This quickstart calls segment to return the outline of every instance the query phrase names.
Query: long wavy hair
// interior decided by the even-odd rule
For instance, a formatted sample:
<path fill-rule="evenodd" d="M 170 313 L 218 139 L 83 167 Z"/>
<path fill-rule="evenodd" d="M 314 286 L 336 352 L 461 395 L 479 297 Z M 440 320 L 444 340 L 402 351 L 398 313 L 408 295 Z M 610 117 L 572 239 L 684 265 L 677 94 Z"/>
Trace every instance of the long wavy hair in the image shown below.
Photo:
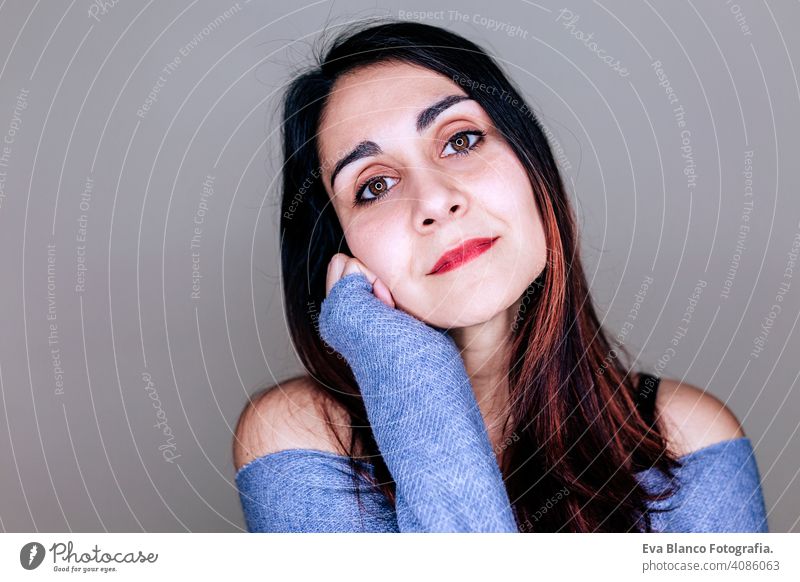
<path fill-rule="evenodd" d="M 319 123 L 334 82 L 342 75 L 357 68 L 388 61 L 403 62 L 425 67 L 459 83 L 465 92 L 483 108 L 526 169 L 544 225 L 548 254 L 544 271 L 528 289 L 509 337 L 512 346 L 508 369 L 510 393 L 501 468 L 520 531 L 616 532 L 653 530 L 647 503 L 674 495 L 673 471 L 681 462 L 669 452 L 660 424 L 650 425 L 638 412 L 630 366 L 631 357 L 624 345 L 612 346 L 595 313 L 580 258 L 576 225 L 562 180 L 543 129 L 531 110 L 519 105 L 526 102 L 496 62 L 476 44 L 445 29 L 420 23 L 391 21 L 368 22 L 334 38 L 328 47 L 315 51 L 316 65 L 295 75 L 283 98 L 283 166 L 280 235 L 284 300 L 292 341 L 313 383 L 349 415 L 350 439 L 343 439 L 336 429 L 331 431 L 349 459 L 356 484 L 361 476 L 395 507 L 395 484 L 378 450 L 355 379 L 345 360 L 320 340 L 316 322 L 325 293 L 327 264 L 336 252 L 350 253 L 343 231 L 321 180 L 321 165 L 317 141 Z M 662 492 L 647 491 L 634 474 L 655 466 L 672 484 Z M 374 480 L 358 462 L 365 459 L 374 466 Z M 492 92 L 479 90 L 481 85 L 498 89 Z M 326 408 L 329 427 L 335 424 Z"/>

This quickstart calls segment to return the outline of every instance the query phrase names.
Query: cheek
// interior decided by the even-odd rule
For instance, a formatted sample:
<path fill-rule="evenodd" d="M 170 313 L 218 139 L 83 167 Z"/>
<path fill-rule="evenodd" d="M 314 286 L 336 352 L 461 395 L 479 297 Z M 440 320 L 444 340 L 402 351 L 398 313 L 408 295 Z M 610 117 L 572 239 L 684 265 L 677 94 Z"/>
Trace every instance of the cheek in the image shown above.
<path fill-rule="evenodd" d="M 391 290 L 409 279 L 410 267 L 410 244 L 407 233 L 400 228 L 399 221 L 381 217 L 379 213 L 373 213 L 370 217 L 354 221 L 345 235 L 350 249 L 355 257 L 360 261 L 388 286 Z"/>
<path fill-rule="evenodd" d="M 419 283 L 418 265 L 414 264 L 415 251 L 414 246 L 415 242 L 397 216 L 399 209 L 395 208 L 393 213 L 385 213 L 385 207 L 367 210 L 371 215 L 353 223 L 346 234 L 348 245 L 356 258 L 358 259 L 388 286 L 398 307 L 422 319 L 431 308 L 426 304 L 430 294 Z"/>
<path fill-rule="evenodd" d="M 544 230 L 539 211 L 531 190 L 520 189 L 517 193 L 513 207 L 513 213 L 508 224 L 509 230 L 514 240 L 514 249 L 513 256 L 506 257 L 506 267 L 511 272 L 518 273 L 518 280 L 526 285 L 540 275 L 547 262 L 547 243 Z"/>
<path fill-rule="evenodd" d="M 520 259 L 529 260 L 534 256 L 540 256 L 545 248 L 544 232 L 539 211 L 535 201 L 531 184 L 526 172 L 511 152 L 493 159 L 492 167 L 474 182 L 476 196 L 486 211 L 504 223 L 508 240 L 516 250 Z"/>

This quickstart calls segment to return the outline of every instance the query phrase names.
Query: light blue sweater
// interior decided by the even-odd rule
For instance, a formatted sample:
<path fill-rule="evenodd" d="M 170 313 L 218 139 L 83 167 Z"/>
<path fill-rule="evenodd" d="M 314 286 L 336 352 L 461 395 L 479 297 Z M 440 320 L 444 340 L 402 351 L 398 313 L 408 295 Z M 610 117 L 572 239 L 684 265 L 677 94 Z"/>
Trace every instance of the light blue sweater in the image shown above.
<path fill-rule="evenodd" d="M 369 281 L 360 273 L 352 273 L 338 280 L 323 303 L 319 320 L 321 337 L 347 360 L 358 382 L 372 430 L 382 456 L 396 484 L 396 510 L 362 478 L 360 491 L 364 512 L 358 506 L 347 457 L 330 452 L 307 449 L 286 449 L 254 459 L 237 471 L 236 480 L 248 530 L 268 532 L 519 532 L 491 443 L 458 349 L 446 331 L 430 326 L 399 309 L 391 309 L 373 295 Z M 681 458 L 684 464 L 677 474 L 681 487 L 671 499 L 653 504 L 651 508 L 675 507 L 669 512 L 652 514 L 653 530 L 668 532 L 766 532 L 768 527 L 760 479 L 750 440 L 744 437 L 710 445 Z M 648 490 L 665 488 L 666 480 L 655 468 L 636 474 Z M 373 475 L 373 465 L 359 461 Z"/>

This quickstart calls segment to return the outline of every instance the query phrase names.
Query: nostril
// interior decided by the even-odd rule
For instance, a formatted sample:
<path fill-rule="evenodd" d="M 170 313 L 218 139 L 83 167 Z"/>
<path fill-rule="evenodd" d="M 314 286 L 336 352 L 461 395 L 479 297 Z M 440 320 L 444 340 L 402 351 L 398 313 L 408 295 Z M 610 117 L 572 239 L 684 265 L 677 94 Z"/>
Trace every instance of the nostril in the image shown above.
<path fill-rule="evenodd" d="M 428 225 L 432 223 L 433 221 L 433 219 L 427 218 L 429 219 L 425 219 L 423 222 L 424 225 Z"/>

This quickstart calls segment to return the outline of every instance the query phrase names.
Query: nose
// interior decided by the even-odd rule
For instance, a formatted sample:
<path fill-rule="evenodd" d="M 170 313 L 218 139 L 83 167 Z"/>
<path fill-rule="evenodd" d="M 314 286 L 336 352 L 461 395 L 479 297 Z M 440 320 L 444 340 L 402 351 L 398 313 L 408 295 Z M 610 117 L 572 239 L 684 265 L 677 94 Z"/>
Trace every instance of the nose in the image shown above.
<path fill-rule="evenodd" d="M 464 185 L 459 183 L 450 176 L 439 169 L 432 169 L 427 171 L 418 171 L 416 177 L 419 181 L 419 186 L 414 189 L 417 193 L 414 208 L 414 223 L 419 230 L 428 231 L 437 224 L 441 224 L 461 216 L 468 210 L 468 200 L 464 190 Z"/>

